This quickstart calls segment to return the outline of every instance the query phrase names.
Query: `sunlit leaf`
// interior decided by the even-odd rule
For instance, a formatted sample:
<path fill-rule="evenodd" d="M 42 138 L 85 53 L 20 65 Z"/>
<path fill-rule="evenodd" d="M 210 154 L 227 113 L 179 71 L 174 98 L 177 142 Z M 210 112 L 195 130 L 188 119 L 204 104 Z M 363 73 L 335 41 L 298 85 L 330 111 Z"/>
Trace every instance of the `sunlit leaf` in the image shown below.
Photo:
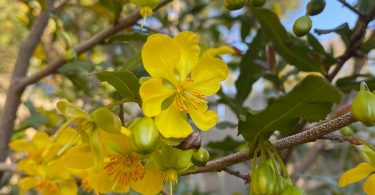
<path fill-rule="evenodd" d="M 324 119 L 331 110 L 333 103 L 338 103 L 340 100 L 340 93 L 323 78 L 319 76 L 310 75 L 308 76 L 288 94 L 274 101 L 264 110 L 256 114 L 248 113 L 239 120 L 239 133 L 245 137 L 245 139 L 251 142 L 260 135 L 268 135 L 277 130 L 283 134 L 287 134 L 295 130 L 295 126 L 301 117 L 310 122 L 315 122 Z"/>
<path fill-rule="evenodd" d="M 124 98 L 128 98 L 130 102 L 131 101 L 137 101 L 140 99 L 139 96 L 139 86 L 138 79 L 132 72 L 128 71 L 122 71 L 108 72 L 109 71 L 105 72 L 96 73 L 96 75 L 100 81 L 109 83 L 111 85 L 117 90 L 117 92 L 121 94 Z"/>

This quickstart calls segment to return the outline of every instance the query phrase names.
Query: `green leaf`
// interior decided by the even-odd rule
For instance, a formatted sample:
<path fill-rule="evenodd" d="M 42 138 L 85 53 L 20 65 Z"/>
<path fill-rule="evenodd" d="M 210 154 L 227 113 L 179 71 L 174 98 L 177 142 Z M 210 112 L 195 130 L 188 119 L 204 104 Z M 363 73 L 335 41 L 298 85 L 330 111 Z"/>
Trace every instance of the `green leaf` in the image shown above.
<path fill-rule="evenodd" d="M 141 53 L 139 53 L 141 52 L 137 53 L 133 55 L 126 59 L 124 64 L 123 66 L 123 70 L 132 71 L 137 68 L 142 66 Z"/>
<path fill-rule="evenodd" d="M 237 90 L 236 99 L 239 105 L 242 105 L 245 100 L 251 91 L 252 89 L 252 84 L 256 81 L 261 77 L 262 68 L 254 62 L 255 60 L 260 57 L 259 55 L 260 51 L 264 50 L 266 42 L 265 40 L 264 33 L 260 29 L 257 34 L 249 46 L 249 48 L 246 53 L 242 58 L 240 64 L 240 74 L 238 78 L 235 83 Z"/>
<path fill-rule="evenodd" d="M 276 51 L 283 57 L 285 61 L 295 66 L 302 71 L 325 72 L 325 69 L 323 63 L 318 56 L 320 56 L 320 54 L 311 49 L 301 40 L 297 38 L 290 36 L 281 23 L 279 19 L 276 14 L 269 10 L 263 9 L 254 8 L 253 11 L 266 34 L 273 44 Z"/>
<path fill-rule="evenodd" d="M 217 122 L 216 128 L 220 129 L 233 128 L 237 127 L 237 125 L 231 122 L 227 121 L 223 121 L 218 123 Z"/>
<path fill-rule="evenodd" d="M 66 77 L 71 81 L 74 86 L 75 87 L 79 90 L 81 90 L 86 94 L 90 94 L 90 89 L 87 82 L 84 79 L 77 75 L 67 75 Z"/>
<path fill-rule="evenodd" d="M 240 117 L 244 120 L 239 120 L 239 133 L 244 136 L 245 139 L 251 142 L 261 135 L 268 135 L 277 130 L 284 134 L 288 134 L 293 132 L 295 126 L 301 117 L 310 122 L 315 122 L 324 119 L 331 110 L 333 103 L 338 103 L 341 98 L 340 94 L 337 89 L 332 86 L 323 78 L 319 76 L 311 75 L 308 76 L 288 94 L 274 101 L 264 110 L 256 114 L 251 113 L 247 113 L 246 116 Z"/>
<path fill-rule="evenodd" d="M 140 99 L 139 96 L 139 87 L 138 79 L 132 72 L 128 71 L 121 71 L 109 72 L 108 71 L 104 72 L 96 73 L 96 75 L 101 82 L 106 82 L 113 86 L 117 91 L 119 93 L 124 97 L 129 99 L 129 101 L 137 101 Z"/>
<path fill-rule="evenodd" d="M 315 51 L 321 54 L 322 59 L 321 60 L 325 62 L 326 67 L 327 71 L 331 65 L 335 64 L 336 60 L 334 58 L 331 54 L 327 53 L 321 44 L 317 39 L 316 37 L 311 34 L 308 34 L 307 36 L 307 40 L 311 48 Z"/>
<path fill-rule="evenodd" d="M 373 31 L 369 38 L 364 42 L 362 43 L 360 47 L 361 49 L 364 53 L 368 53 L 373 49 L 375 48 L 375 32 Z"/>
<path fill-rule="evenodd" d="M 353 90 L 354 90 L 358 91 L 360 87 L 360 83 L 363 82 L 365 82 L 370 90 L 372 91 L 375 90 L 375 78 L 373 75 L 367 74 L 369 75 L 363 74 L 356 74 L 358 75 L 354 75 L 346 77 L 341 78 L 336 81 L 336 85 L 341 91 L 345 93 L 349 93 Z"/>
<path fill-rule="evenodd" d="M 340 35 L 343 41 L 346 43 L 349 41 L 351 35 L 351 31 L 349 26 L 348 23 L 344 23 L 335 28 L 326 30 L 320 29 L 314 29 L 315 32 L 319 35 L 324 34 L 328 34 L 334 32 Z"/>
<path fill-rule="evenodd" d="M 244 143 L 244 141 L 240 141 L 236 140 L 229 136 L 227 136 L 224 140 L 212 142 L 210 142 L 205 146 L 210 149 L 219 150 L 225 152 L 225 151 L 229 152 L 232 151 Z"/>

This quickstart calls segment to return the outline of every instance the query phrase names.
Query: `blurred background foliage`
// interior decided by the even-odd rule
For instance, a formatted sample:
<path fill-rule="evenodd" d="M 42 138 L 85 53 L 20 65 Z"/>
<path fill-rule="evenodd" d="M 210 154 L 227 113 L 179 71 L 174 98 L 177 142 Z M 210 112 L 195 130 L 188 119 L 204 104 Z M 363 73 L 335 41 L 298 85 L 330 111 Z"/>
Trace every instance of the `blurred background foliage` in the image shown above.
<path fill-rule="evenodd" d="M 174 35 L 181 31 L 189 30 L 199 34 L 202 48 L 230 45 L 238 51 L 235 56 L 224 56 L 224 60 L 229 63 L 231 72 L 218 96 L 212 98 L 211 106 L 217 108 L 220 118 L 215 130 L 203 134 L 204 143 L 214 158 L 245 149 L 249 146 L 237 133 L 237 116 L 241 117 L 241 109 L 261 110 L 273 100 L 291 90 L 307 74 L 291 66 L 283 56 L 268 54 L 275 51 L 268 45 L 269 37 L 264 38 L 265 43 L 253 43 L 260 27 L 252 11 L 245 8 L 231 13 L 223 5 L 223 0 L 176 0 L 170 5 L 147 18 L 142 29 L 140 21 L 131 28 L 125 29 L 84 54 L 76 56 L 71 48 L 88 39 L 101 30 L 128 16 L 137 9 L 125 0 L 55 0 L 61 5 L 50 20 L 45 33 L 32 58 L 30 72 L 35 71 L 51 63 L 60 56 L 64 56 L 69 62 L 52 75 L 27 89 L 14 133 L 13 140 L 39 130 L 52 133 L 62 124 L 63 119 L 55 110 L 54 103 L 59 99 L 66 99 L 89 111 L 122 98 L 108 83 L 101 83 L 95 75 L 99 71 L 128 70 L 133 72 L 139 77 L 148 76 L 142 67 L 140 52 L 143 44 L 150 33 L 162 33 Z M 361 153 L 350 144 L 333 144 L 320 141 L 316 144 L 307 144 L 285 152 L 284 156 L 289 169 L 298 185 L 303 187 L 310 194 L 360 194 L 362 190 L 360 184 L 341 189 L 337 188 L 337 180 L 342 172 L 363 161 Z M 1 26 L 0 39 L 0 106 L 4 100 L 4 92 L 8 88 L 10 73 L 21 42 L 25 37 L 37 15 L 44 7 L 43 0 L 0 0 L 0 22 Z M 206 180 L 203 176 L 195 176 L 183 177 L 180 181 L 177 194 L 247 194 L 248 189 L 239 178 L 226 176 L 237 184 L 234 186 L 220 185 L 229 179 L 224 177 L 222 172 Z M 330 60 L 341 54 L 351 29 L 344 25 L 336 29 L 324 29 L 308 36 L 308 39 L 298 39 L 312 50 L 318 50 Z M 357 59 L 350 63 L 336 84 L 344 95 L 343 104 L 353 97 L 352 90 L 358 88 L 359 80 L 367 80 L 370 88 L 374 89 L 375 85 L 373 56 L 366 59 Z M 268 0 L 265 6 L 275 12 L 285 24 L 290 20 L 290 14 L 299 9 L 302 16 L 306 2 L 302 0 L 290 1 Z M 375 128 L 368 128 L 360 124 L 355 124 L 341 132 L 362 136 L 371 142 L 375 132 Z M 129 121 L 141 114 L 137 104 L 127 103 L 125 107 L 125 120 Z M 249 83 L 236 82 L 242 73 L 240 69 L 249 61 L 253 64 L 244 76 L 251 79 Z M 367 55 L 374 47 L 374 35 L 371 31 L 369 38 L 361 48 Z M 12 178 L 7 186 L 0 190 L 0 193 L 18 192 L 14 185 L 18 178 Z M 361 0 L 356 2 L 357 8 L 365 12 L 372 0 Z M 338 34 L 321 42 L 325 49 L 321 51 L 318 34 Z M 246 161 L 235 168 L 243 171 L 250 164 Z M 216 190 L 206 187 L 215 182 Z M 258 48 L 254 57 L 249 51 Z M 12 155 L 11 159 L 15 161 L 20 157 Z M 328 67 L 334 63 L 327 62 Z M 311 154 L 314 158 L 308 159 Z"/>

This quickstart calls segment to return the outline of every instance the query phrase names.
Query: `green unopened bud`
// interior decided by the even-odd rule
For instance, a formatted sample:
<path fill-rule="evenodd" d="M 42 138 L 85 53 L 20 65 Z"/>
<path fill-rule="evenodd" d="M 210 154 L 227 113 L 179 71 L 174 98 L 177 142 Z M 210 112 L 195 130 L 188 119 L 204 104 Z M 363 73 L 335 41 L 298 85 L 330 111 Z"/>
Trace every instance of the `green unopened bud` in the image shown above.
<path fill-rule="evenodd" d="M 299 18 L 295 21 L 295 22 L 293 26 L 293 31 L 296 36 L 301 37 L 309 33 L 312 27 L 312 21 L 309 16 L 303 16 Z"/>
<path fill-rule="evenodd" d="M 194 152 L 192 156 L 192 163 L 197 166 L 205 166 L 208 161 L 209 161 L 210 157 L 209 153 L 205 148 L 201 147 L 198 151 Z"/>
<path fill-rule="evenodd" d="M 352 113 L 353 117 L 368 126 L 372 126 L 375 122 L 375 94 L 374 94 L 368 89 L 367 85 L 363 82 L 362 84 L 361 82 L 361 86 L 360 90 L 354 99 L 352 105 Z"/>
<path fill-rule="evenodd" d="M 131 131 L 130 143 L 134 151 L 135 151 L 144 155 L 149 154 L 155 150 L 159 142 L 159 132 L 152 118 L 143 117 L 145 118 L 140 118 L 135 120 L 129 127 Z"/>

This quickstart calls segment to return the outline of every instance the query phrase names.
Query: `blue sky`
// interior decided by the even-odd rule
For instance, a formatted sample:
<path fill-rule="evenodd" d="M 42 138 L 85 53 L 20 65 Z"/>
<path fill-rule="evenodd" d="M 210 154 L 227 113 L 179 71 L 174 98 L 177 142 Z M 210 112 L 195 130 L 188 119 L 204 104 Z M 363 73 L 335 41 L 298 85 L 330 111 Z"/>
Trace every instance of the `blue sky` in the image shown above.
<path fill-rule="evenodd" d="M 313 29 L 331 29 L 336 27 L 345 22 L 347 22 L 351 28 L 354 26 L 357 19 L 357 15 L 342 5 L 339 1 L 335 0 L 326 0 L 326 7 L 322 13 L 318 15 L 311 17 L 313 24 Z M 306 4 L 310 1 L 304 0 L 303 5 L 297 10 L 291 13 L 287 19 L 283 22 L 285 26 L 288 31 L 292 31 L 292 27 L 295 20 L 299 17 L 305 14 L 305 10 Z M 336 35 L 332 34 L 317 36 L 321 40 L 326 40 L 331 38 Z M 347 2 L 353 5 L 356 0 L 347 0 Z"/>

